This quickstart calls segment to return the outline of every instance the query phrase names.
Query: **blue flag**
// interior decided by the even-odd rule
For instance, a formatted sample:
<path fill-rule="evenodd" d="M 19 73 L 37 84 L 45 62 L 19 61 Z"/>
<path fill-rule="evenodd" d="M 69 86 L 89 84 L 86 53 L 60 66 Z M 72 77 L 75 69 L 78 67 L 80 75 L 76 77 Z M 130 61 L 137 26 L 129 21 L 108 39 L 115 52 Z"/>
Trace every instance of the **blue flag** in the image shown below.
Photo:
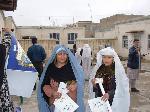
<path fill-rule="evenodd" d="M 19 43 L 13 34 L 12 33 L 11 40 L 11 45 L 9 50 L 9 54 L 7 62 L 7 68 L 6 73 L 7 71 L 8 83 L 11 96 L 12 95 L 14 95 L 26 97 L 30 97 L 32 93 L 34 85 L 38 77 L 37 72 L 33 65 L 29 59 Z"/>
<path fill-rule="evenodd" d="M 31 62 L 23 50 L 19 43 L 13 35 L 12 34 L 11 42 L 11 46 L 9 51 L 9 55 L 7 69 L 18 70 L 25 71 L 29 71 L 36 72 L 36 70 Z"/>

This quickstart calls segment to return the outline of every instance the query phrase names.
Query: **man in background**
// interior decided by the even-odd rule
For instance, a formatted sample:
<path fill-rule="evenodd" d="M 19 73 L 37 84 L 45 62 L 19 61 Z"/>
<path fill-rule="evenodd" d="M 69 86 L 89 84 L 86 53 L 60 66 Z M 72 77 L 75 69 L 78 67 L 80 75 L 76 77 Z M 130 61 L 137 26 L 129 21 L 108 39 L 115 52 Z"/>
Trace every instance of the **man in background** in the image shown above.
<path fill-rule="evenodd" d="M 138 79 L 139 75 L 140 61 L 140 53 L 139 40 L 138 39 L 134 39 L 133 44 L 133 46 L 129 49 L 129 53 L 127 66 L 128 68 L 127 67 L 127 72 L 129 79 L 130 86 L 131 90 L 131 92 L 139 92 L 138 88 L 137 90 L 135 86 L 136 84 L 136 80 Z"/>
<path fill-rule="evenodd" d="M 39 75 L 38 74 L 39 80 L 43 71 L 43 65 L 44 61 L 46 58 L 46 54 L 44 49 L 41 45 L 37 44 L 37 38 L 32 38 L 32 43 L 33 45 L 32 46 L 28 48 L 27 54 L 32 63 L 37 71 Z"/>

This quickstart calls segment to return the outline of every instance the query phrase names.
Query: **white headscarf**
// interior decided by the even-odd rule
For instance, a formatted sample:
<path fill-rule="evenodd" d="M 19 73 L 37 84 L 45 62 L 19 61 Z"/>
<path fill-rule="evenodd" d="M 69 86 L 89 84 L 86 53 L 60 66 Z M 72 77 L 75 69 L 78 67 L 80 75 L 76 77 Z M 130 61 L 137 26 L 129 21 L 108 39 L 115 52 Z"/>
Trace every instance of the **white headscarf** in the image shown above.
<path fill-rule="evenodd" d="M 91 49 L 89 45 L 88 44 L 84 44 L 83 49 L 82 57 L 87 57 L 91 58 Z"/>
<path fill-rule="evenodd" d="M 76 57 L 80 65 L 82 58 L 82 56 L 80 54 L 81 48 L 78 48 L 76 54 L 75 52 L 75 57 Z"/>
<path fill-rule="evenodd" d="M 74 53 L 80 55 L 81 48 L 78 48 L 76 53 Z"/>
<path fill-rule="evenodd" d="M 91 84 L 91 80 L 95 77 L 96 73 L 96 72 L 98 69 L 102 64 L 102 56 L 105 55 L 110 55 L 114 57 L 115 65 L 115 71 L 116 85 L 115 96 L 114 94 L 113 102 L 111 108 L 112 106 L 112 112 L 127 112 L 129 111 L 130 101 L 129 85 L 129 81 L 126 75 L 123 65 L 122 65 L 120 60 L 117 54 L 114 50 L 115 49 L 113 49 L 109 47 L 105 48 L 101 50 L 97 53 L 97 63 L 93 70 L 93 71 L 90 77 L 90 81 L 89 83 L 90 89 L 89 93 L 90 91 L 90 98 L 94 97 L 95 96 L 93 92 L 93 85 Z"/>

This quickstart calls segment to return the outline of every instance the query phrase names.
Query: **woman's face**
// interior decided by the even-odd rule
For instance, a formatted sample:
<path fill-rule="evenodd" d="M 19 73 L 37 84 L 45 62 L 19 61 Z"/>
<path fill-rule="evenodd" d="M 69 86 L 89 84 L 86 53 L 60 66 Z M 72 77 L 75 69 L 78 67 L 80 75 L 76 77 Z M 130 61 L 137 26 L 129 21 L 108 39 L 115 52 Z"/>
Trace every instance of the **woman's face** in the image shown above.
<path fill-rule="evenodd" d="M 104 55 L 103 57 L 102 55 L 102 60 L 106 67 L 107 66 L 108 66 L 112 64 L 113 62 L 113 57 L 109 55 Z"/>
<path fill-rule="evenodd" d="M 68 57 L 66 53 L 62 51 L 58 53 L 56 57 L 57 61 L 57 63 L 65 64 L 67 60 Z"/>

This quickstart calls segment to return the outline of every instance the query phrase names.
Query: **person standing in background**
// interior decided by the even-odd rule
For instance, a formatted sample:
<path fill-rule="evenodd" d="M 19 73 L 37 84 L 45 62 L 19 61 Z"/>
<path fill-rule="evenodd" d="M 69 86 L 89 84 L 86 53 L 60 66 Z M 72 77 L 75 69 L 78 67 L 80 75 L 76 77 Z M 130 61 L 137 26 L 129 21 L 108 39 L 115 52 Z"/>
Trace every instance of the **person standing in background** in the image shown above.
<path fill-rule="evenodd" d="M 76 54 L 75 52 L 75 57 L 76 57 L 80 65 L 81 65 L 81 63 L 82 57 L 80 51 L 81 53 L 81 48 L 78 48 Z"/>
<path fill-rule="evenodd" d="M 74 56 L 77 50 L 76 44 L 73 45 L 73 49 L 72 54 L 73 52 Z"/>
<path fill-rule="evenodd" d="M 139 75 L 140 61 L 140 55 L 139 40 L 138 39 L 134 39 L 133 44 L 133 45 L 129 50 L 128 61 L 127 65 L 128 69 L 127 67 L 127 72 L 129 79 L 130 84 L 131 92 L 139 92 L 138 88 L 137 90 L 135 86 L 136 84 L 136 80 L 138 79 Z"/>
<path fill-rule="evenodd" d="M 41 45 L 37 44 L 37 38 L 32 38 L 32 44 L 34 44 L 30 47 L 29 48 L 27 52 L 27 54 L 30 60 L 36 69 L 39 74 L 38 77 L 39 75 L 39 80 L 41 76 L 41 74 L 43 71 L 43 63 L 46 58 L 46 54 L 44 49 Z"/>
<path fill-rule="evenodd" d="M 43 71 L 43 65 L 44 61 L 46 58 L 46 54 L 44 49 L 41 45 L 37 44 L 37 38 L 32 38 L 32 43 L 33 45 L 32 46 L 28 48 L 27 55 L 34 66 L 38 73 L 38 74 L 39 80 Z M 36 87 L 35 85 L 34 89 L 35 91 Z"/>
<path fill-rule="evenodd" d="M 82 55 L 81 53 L 82 59 L 82 65 L 85 76 L 85 79 L 88 80 L 89 78 L 89 77 L 91 70 L 91 55 L 92 55 L 90 46 L 88 44 L 84 44 L 83 49 L 82 51 L 81 49 Z"/>

